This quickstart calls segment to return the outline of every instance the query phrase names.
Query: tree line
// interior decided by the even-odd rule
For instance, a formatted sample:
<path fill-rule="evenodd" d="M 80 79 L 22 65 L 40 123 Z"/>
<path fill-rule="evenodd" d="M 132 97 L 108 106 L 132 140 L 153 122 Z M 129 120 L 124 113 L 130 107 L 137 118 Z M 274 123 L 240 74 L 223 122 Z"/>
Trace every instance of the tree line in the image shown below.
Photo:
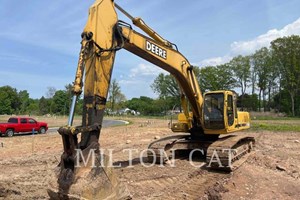
<path fill-rule="evenodd" d="M 251 55 L 244 56 L 240 55 L 233 58 L 227 63 L 215 66 L 194 67 L 194 71 L 200 85 L 202 92 L 218 90 L 238 90 L 239 94 L 238 105 L 242 108 L 247 110 L 262 111 L 268 111 L 273 109 L 279 112 L 283 112 L 293 116 L 300 116 L 300 37 L 293 34 L 292 36 L 280 38 L 272 41 L 269 48 L 265 47 L 261 48 Z M 161 99 L 168 97 L 172 97 L 176 100 L 180 100 L 180 90 L 174 78 L 170 75 L 159 74 L 152 85 L 153 90 L 158 94 Z"/>
<path fill-rule="evenodd" d="M 202 92 L 218 90 L 235 90 L 239 93 L 238 106 L 243 109 L 257 111 L 268 111 L 272 109 L 293 116 L 300 116 L 300 37 L 293 34 L 292 36 L 280 38 L 272 41 L 270 47 L 263 47 L 251 55 L 244 56 L 240 55 L 236 56 L 227 63 L 215 66 L 194 67 L 194 71 L 198 80 Z M 180 101 L 181 91 L 178 86 L 177 82 L 173 76 L 160 73 L 155 79 L 151 86 L 152 90 L 160 96 L 156 99 L 143 96 L 127 100 L 120 87 L 116 79 L 111 82 L 107 104 L 107 110 L 113 111 L 117 111 L 123 108 L 128 108 L 139 112 L 143 115 L 164 115 L 168 111 L 176 108 L 180 109 Z M 27 90 L 16 91 L 18 90 L 9 86 L 0 87 L 0 114 L 28 114 L 43 115 L 47 114 L 68 115 L 72 94 L 72 84 L 67 84 L 64 90 L 57 90 L 52 87 L 48 87 L 46 94 L 39 99 L 31 99 Z M 79 98 L 76 109 L 76 114 L 82 114 L 83 99 Z"/>
<path fill-rule="evenodd" d="M 34 99 L 29 97 L 28 91 L 26 90 L 17 91 L 17 89 L 10 86 L 4 86 L 0 87 L 0 102 L 2 102 L 0 105 L 0 114 L 15 114 L 38 115 L 54 114 L 61 115 L 67 115 L 69 111 L 69 107 L 71 99 L 72 84 L 66 85 L 64 90 L 57 90 L 53 87 L 48 87 L 47 91 L 45 96 L 43 96 L 39 99 Z M 79 100 L 77 111 L 77 113 L 81 113 L 80 106 L 82 109 L 82 100 Z"/>

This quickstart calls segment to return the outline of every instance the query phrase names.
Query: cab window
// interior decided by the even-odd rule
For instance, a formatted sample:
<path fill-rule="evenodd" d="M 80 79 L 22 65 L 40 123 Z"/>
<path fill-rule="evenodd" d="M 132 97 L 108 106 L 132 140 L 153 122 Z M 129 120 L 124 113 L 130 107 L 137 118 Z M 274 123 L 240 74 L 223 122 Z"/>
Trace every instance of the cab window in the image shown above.
<path fill-rule="evenodd" d="M 36 123 L 37 122 L 33 119 L 29 119 L 29 123 L 32 124 Z"/>
<path fill-rule="evenodd" d="M 21 124 L 26 124 L 27 123 L 27 119 L 25 118 L 21 118 L 20 121 Z"/>
<path fill-rule="evenodd" d="M 210 94 L 206 94 L 205 96 L 204 107 L 204 120 L 205 128 L 210 129 L 221 129 L 225 128 L 224 123 L 224 94 L 222 93 L 214 93 Z"/>
<path fill-rule="evenodd" d="M 18 119 L 16 118 L 9 118 L 8 123 L 18 123 Z"/>
<path fill-rule="evenodd" d="M 231 126 L 234 124 L 234 110 L 233 97 L 232 95 L 228 95 L 227 102 L 227 111 L 228 125 Z"/>

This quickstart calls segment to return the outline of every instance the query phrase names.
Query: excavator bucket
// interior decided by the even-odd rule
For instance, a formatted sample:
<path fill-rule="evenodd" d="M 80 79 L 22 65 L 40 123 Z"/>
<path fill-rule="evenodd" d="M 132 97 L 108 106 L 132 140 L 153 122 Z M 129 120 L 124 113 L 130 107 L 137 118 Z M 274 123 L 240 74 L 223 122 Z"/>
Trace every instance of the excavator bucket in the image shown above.
<path fill-rule="evenodd" d="M 94 199 L 105 200 L 123 200 L 132 199 L 125 185 L 121 184 L 118 179 L 114 173 L 114 169 L 110 165 L 110 161 L 108 156 L 95 152 L 95 154 L 90 154 L 90 149 L 95 149 L 93 148 L 97 145 L 93 145 L 88 148 L 82 151 L 82 159 L 89 159 L 84 161 L 83 160 L 78 164 L 83 166 L 77 167 L 73 170 L 59 166 L 55 169 L 53 173 L 49 184 L 50 186 L 47 191 L 50 198 L 54 200 L 58 199 L 83 200 L 90 200 Z"/>

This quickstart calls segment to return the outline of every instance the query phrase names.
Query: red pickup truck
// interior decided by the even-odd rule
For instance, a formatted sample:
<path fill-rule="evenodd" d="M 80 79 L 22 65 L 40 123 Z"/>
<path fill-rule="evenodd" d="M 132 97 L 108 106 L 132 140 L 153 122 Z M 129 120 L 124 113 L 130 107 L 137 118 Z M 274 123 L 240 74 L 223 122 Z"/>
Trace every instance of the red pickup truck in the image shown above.
<path fill-rule="evenodd" d="M 43 122 L 38 122 L 32 118 L 26 117 L 12 117 L 10 118 L 9 118 L 7 123 L 0 123 L 0 136 L 3 135 L 10 137 L 11 137 L 16 133 L 26 133 L 34 131 L 34 132 L 37 131 L 40 133 L 46 133 L 47 129 L 48 131 L 48 127 L 47 123 Z"/>

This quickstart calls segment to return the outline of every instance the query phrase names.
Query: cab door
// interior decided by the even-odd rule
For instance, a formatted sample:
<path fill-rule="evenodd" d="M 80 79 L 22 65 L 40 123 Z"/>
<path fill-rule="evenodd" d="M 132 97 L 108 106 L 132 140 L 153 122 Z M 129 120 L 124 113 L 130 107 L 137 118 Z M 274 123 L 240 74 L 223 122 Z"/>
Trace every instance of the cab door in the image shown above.
<path fill-rule="evenodd" d="M 29 132 L 30 126 L 28 122 L 27 118 L 20 118 L 20 132 Z"/>
<path fill-rule="evenodd" d="M 225 112 L 226 112 L 225 116 L 226 116 L 225 118 L 227 126 L 226 129 L 227 127 L 228 132 L 231 132 L 235 130 L 236 129 L 237 117 L 237 111 L 236 100 L 236 96 L 234 94 L 230 93 L 228 93 L 227 96 L 226 107 Z"/>
<path fill-rule="evenodd" d="M 233 125 L 234 124 L 234 120 L 235 116 L 234 111 L 233 98 L 231 94 L 228 94 L 227 99 L 227 110 L 226 108 L 227 114 L 226 112 L 227 116 L 227 123 L 229 127 Z"/>
<path fill-rule="evenodd" d="M 37 123 L 34 119 L 30 118 L 29 117 L 28 122 L 30 129 L 31 133 L 34 129 L 34 131 L 38 131 Z"/>

